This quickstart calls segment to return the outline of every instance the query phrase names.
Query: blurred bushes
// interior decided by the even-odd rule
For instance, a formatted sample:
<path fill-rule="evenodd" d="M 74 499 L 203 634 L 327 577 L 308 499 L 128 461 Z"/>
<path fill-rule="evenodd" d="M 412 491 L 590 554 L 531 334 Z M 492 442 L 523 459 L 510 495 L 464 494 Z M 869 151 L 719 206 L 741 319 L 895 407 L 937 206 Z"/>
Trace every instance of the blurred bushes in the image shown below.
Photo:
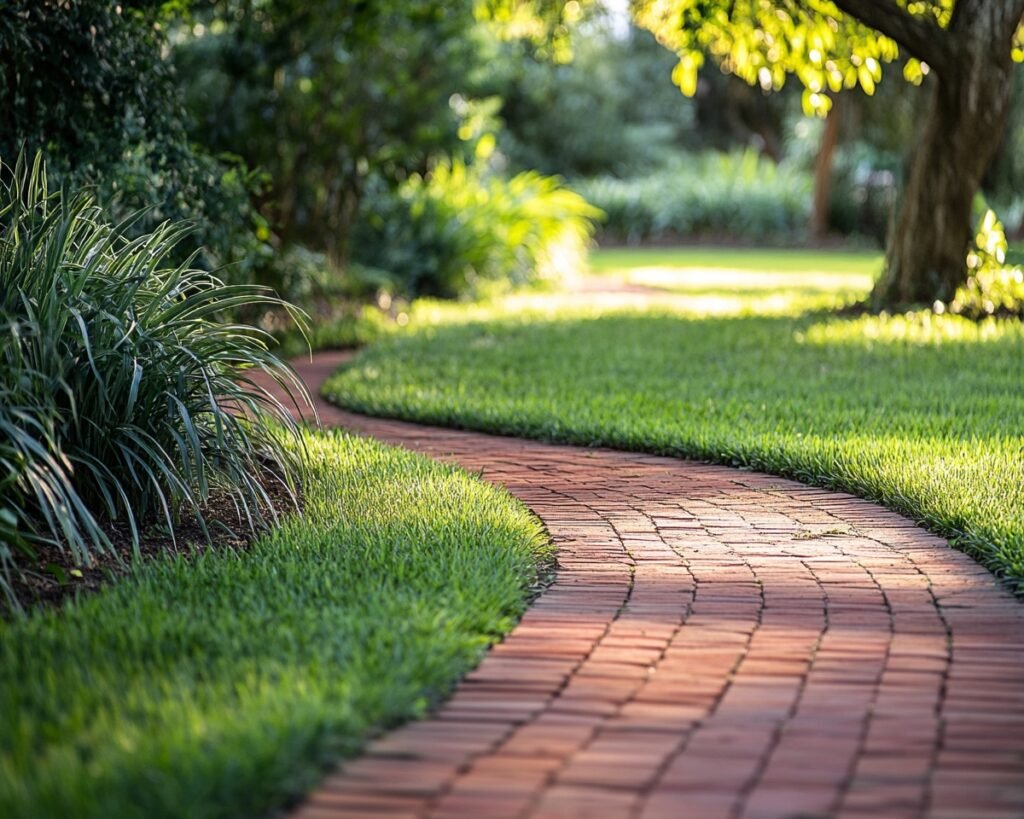
<path fill-rule="evenodd" d="M 364 211 L 354 237 L 354 259 L 369 268 L 386 271 L 391 275 L 394 292 L 404 296 L 430 295 L 444 297 L 478 294 L 489 287 L 539 283 L 580 268 L 593 227 L 592 220 L 601 214 L 575 193 L 563 187 L 558 179 L 526 171 L 506 180 L 460 160 L 439 164 L 427 176 L 413 175 L 395 193 L 380 185 L 364 202 Z"/>
<path fill-rule="evenodd" d="M 261 201 L 262 210 L 284 245 L 303 245 L 326 254 L 335 266 L 349 261 L 353 227 L 370 180 L 383 179 L 392 188 L 413 173 L 425 173 L 436 158 L 450 154 L 458 145 L 458 118 L 448 101 L 460 88 L 462 75 L 476 60 L 476 45 L 470 33 L 475 24 L 473 0 L 376 0 L 371 3 L 309 3 L 302 0 L 269 0 L 255 4 L 241 0 L 215 0 L 196 7 L 188 23 L 179 27 L 174 55 L 193 119 L 192 134 L 212 151 L 237 153 L 249 166 L 264 169 L 274 186 Z"/>
<path fill-rule="evenodd" d="M 195 239 L 205 250 L 197 262 L 209 270 L 227 262 L 237 263 L 224 272 L 235 281 L 248 281 L 271 257 L 266 224 L 250 205 L 261 181 L 231 158 L 218 158 L 193 144 L 185 128 L 187 120 L 173 69 L 164 54 L 171 4 L 142 0 L 113 3 L 103 0 L 78 0 L 68 3 L 11 0 L 0 5 L 0 107 L 5 113 L 0 134 L 0 157 L 10 163 L 23 151 L 30 156 L 41 150 L 47 158 L 52 182 L 72 187 L 93 186 L 108 217 L 115 222 L 136 213 L 135 221 L 126 228 L 135 236 L 152 230 L 166 220 L 187 220 L 195 226 Z"/>
<path fill-rule="evenodd" d="M 516 285 L 550 276 L 556 252 L 579 254 L 593 213 L 579 198 L 535 173 L 503 180 L 485 160 L 493 149 L 497 101 L 467 95 L 473 74 L 490 70 L 492 55 L 517 50 L 536 62 L 553 40 L 504 36 L 505 3 L 492 0 L 384 0 L 372 3 L 311 5 L 297 0 L 272 0 L 257 4 L 228 0 L 213 0 L 193 9 L 191 17 L 176 29 L 174 59 L 184 78 L 193 136 L 214 151 L 229 151 L 267 172 L 274 186 L 258 201 L 281 246 L 270 282 L 284 295 L 317 309 L 322 302 L 372 297 L 379 291 L 407 297 L 426 294 L 456 297 L 502 281 Z M 540 32 L 558 24 L 569 5 L 548 0 L 530 5 Z"/>
<path fill-rule="evenodd" d="M 662 164 L 680 151 L 700 144 L 693 101 L 683 97 L 669 80 L 677 60 L 646 31 L 631 27 L 617 35 L 608 22 L 597 8 L 586 21 L 573 30 L 571 62 L 560 63 L 537 58 L 528 43 L 485 41 L 486 65 L 470 78 L 472 94 L 501 99 L 497 146 L 514 170 L 530 169 L 572 177 L 607 174 L 619 176 L 641 173 Z"/>
<path fill-rule="evenodd" d="M 808 172 L 787 163 L 777 164 L 749 150 L 728 154 L 708 153 L 682 157 L 655 173 L 633 179 L 598 178 L 576 182 L 573 186 L 585 199 L 607 215 L 601 227 L 604 235 L 614 240 L 634 243 L 646 240 L 666 240 L 696 237 L 723 237 L 763 241 L 792 240 L 804 235 L 810 207 L 811 179 Z"/>

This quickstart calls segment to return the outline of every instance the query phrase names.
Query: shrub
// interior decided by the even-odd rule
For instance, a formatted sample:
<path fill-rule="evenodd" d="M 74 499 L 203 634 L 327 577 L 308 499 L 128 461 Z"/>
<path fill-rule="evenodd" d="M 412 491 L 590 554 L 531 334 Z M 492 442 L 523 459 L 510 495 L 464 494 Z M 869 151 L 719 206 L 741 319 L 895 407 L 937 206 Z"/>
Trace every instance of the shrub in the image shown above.
<path fill-rule="evenodd" d="M 0 157 L 45 151 L 52 181 L 58 176 L 71 186 L 95 185 L 97 199 L 113 222 L 146 208 L 130 226 L 133 236 L 152 231 L 165 221 L 188 220 L 196 226 L 194 242 L 204 247 L 196 265 L 210 270 L 232 259 L 241 261 L 221 273 L 238 283 L 272 275 L 268 225 L 253 209 L 249 198 L 261 192 L 261 177 L 245 170 L 237 158 L 209 155 L 190 141 L 179 85 L 167 57 L 167 29 L 186 4 L 143 1 L 113 3 L 108 0 L 76 0 L 72 2 L 39 2 L 35 0 L 10 0 L 0 3 L 0 110 L 4 110 L 4 124 L 0 131 Z"/>
<path fill-rule="evenodd" d="M 414 175 L 394 193 L 380 190 L 368 198 L 360 229 L 355 236 L 355 259 L 366 266 L 389 271 L 400 294 L 454 297 L 476 293 L 488 285 L 524 285 L 556 278 L 581 264 L 593 221 L 600 213 L 577 194 L 561 186 L 559 179 L 527 171 L 505 180 L 457 160 L 437 166 L 427 177 Z"/>
<path fill-rule="evenodd" d="M 732 154 L 710 153 L 691 156 L 647 176 L 628 179 L 602 177 L 583 181 L 573 186 L 586 200 L 607 214 L 601 228 L 610 238 L 631 243 L 652 239 L 717 236 L 750 240 L 768 240 L 797 239 L 803 234 L 809 214 L 812 182 L 808 173 L 786 163 L 776 164 L 750 150 Z"/>
<path fill-rule="evenodd" d="M 899 155 L 878 150 L 866 143 L 856 143 L 837 148 L 833 167 L 829 201 L 828 222 L 830 230 L 843 235 L 854 235 L 869 238 L 880 247 L 884 247 L 887 233 L 897 197 L 897 180 L 902 177 L 902 163 Z"/>
<path fill-rule="evenodd" d="M 627 37 L 614 30 L 597 3 L 588 7 L 592 18 L 571 30 L 572 61 L 563 62 L 543 58 L 519 40 L 495 45 L 486 67 L 469 78 L 479 86 L 468 90 L 470 95 L 500 98 L 502 127 L 497 132 L 497 144 L 512 168 L 562 174 L 571 178 L 607 173 L 619 175 L 648 171 L 696 140 L 696 103 L 682 95 L 668 79 L 678 60 L 646 31 L 630 26 Z"/>
<path fill-rule="evenodd" d="M 160 514 L 171 528 L 181 510 L 190 510 L 204 527 L 202 509 L 213 493 L 227 493 L 247 526 L 253 528 L 275 512 L 260 478 L 267 474 L 291 487 L 297 460 L 283 444 L 278 422 L 295 432 L 284 409 L 246 374 L 252 368 L 263 370 L 301 395 L 303 390 L 289 369 L 269 351 L 269 337 L 252 328 L 219 322 L 224 313 L 260 303 L 277 309 L 282 304 L 259 287 L 225 285 L 208 273 L 166 263 L 189 231 L 172 223 L 132 240 L 123 237 L 126 225 L 107 225 L 91 193 L 48 192 L 45 173 L 38 158 L 33 168 L 2 169 L 9 180 L 0 189 L 0 462 L 4 466 L 0 484 L 0 589 L 10 595 L 16 552 L 32 559 L 35 545 L 49 544 L 70 552 L 76 565 L 88 565 L 91 551 L 111 548 L 104 524 L 115 519 L 125 520 L 136 545 L 142 524 Z"/>
<path fill-rule="evenodd" d="M 974 319 L 979 319 L 994 315 L 1024 317 L 1024 266 L 1011 264 L 1008 258 L 1008 245 L 1003 226 L 993 210 L 984 207 L 978 225 L 974 248 L 968 253 L 967 262 L 969 273 L 967 281 L 957 292 L 949 307 L 949 311 Z"/>

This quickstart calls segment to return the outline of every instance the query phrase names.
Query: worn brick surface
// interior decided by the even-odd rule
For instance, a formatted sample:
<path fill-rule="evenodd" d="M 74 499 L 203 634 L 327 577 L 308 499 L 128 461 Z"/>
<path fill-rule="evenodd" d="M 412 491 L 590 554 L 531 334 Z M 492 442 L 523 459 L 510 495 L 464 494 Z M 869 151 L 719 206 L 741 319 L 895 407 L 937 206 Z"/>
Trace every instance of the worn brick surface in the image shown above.
<path fill-rule="evenodd" d="M 979 565 L 906 520 L 863 500 L 760 474 L 652 456 L 557 446 L 355 416 L 318 402 L 321 420 L 462 465 L 507 488 L 542 518 L 559 550 L 557 577 L 504 642 L 495 647 L 432 718 L 400 728 L 370 743 L 362 757 L 348 763 L 295 811 L 296 819 L 351 817 L 539 817 L 766 819 L 773 817 L 934 817 L 938 819 L 1024 817 L 1024 608 Z M 314 391 L 343 358 L 327 353 L 297 367 Z"/>

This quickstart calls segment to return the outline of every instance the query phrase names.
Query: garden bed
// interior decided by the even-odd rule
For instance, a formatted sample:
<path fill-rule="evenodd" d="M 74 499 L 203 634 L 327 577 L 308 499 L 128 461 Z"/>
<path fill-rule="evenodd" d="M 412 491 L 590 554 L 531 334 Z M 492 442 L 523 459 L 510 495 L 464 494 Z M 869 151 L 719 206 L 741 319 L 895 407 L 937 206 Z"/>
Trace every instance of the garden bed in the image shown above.
<path fill-rule="evenodd" d="M 166 553 L 140 562 L 125 576 L 98 591 L 0 623 L 0 815 L 34 817 L 235 817 L 259 815 L 303 794 L 339 756 L 355 752 L 369 734 L 427 712 L 480 657 L 490 643 L 508 631 L 528 604 L 550 550 L 539 522 L 513 497 L 461 470 L 358 437 L 308 434 L 305 441 L 311 463 L 303 494 L 304 517 L 290 515 L 244 550 L 209 549 L 187 556 Z"/>

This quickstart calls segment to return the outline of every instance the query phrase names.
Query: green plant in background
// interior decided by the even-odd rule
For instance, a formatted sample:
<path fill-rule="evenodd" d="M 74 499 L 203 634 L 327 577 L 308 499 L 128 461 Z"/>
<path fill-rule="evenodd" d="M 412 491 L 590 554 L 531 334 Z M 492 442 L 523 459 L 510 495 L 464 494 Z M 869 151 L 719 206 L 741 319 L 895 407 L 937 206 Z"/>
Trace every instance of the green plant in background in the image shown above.
<path fill-rule="evenodd" d="M 647 172 L 687 147 L 693 147 L 704 133 L 695 122 L 695 104 L 681 96 L 668 80 L 675 58 L 647 32 L 631 27 L 624 32 L 615 31 L 603 6 L 596 6 L 571 31 L 572 61 L 558 62 L 538 58 L 528 42 L 481 38 L 487 59 L 468 77 L 472 94 L 498 99 L 502 127 L 496 130 L 497 146 L 513 170 L 531 170 L 573 178 L 606 174 L 620 176 Z"/>
<path fill-rule="evenodd" d="M 203 520 L 202 507 L 217 492 L 232 497 L 245 527 L 254 528 L 275 511 L 261 480 L 268 478 L 291 487 L 299 462 L 280 430 L 296 431 L 285 409 L 247 375 L 252 368 L 267 372 L 299 397 L 304 391 L 289 368 L 269 351 L 267 334 L 222 320 L 229 312 L 258 305 L 282 309 L 283 304 L 263 289 L 246 285 L 226 286 L 209 273 L 167 263 L 189 232 L 188 226 L 168 224 L 132 240 L 124 237 L 127 224 L 109 225 L 91 193 L 48 192 L 45 172 L 38 156 L 33 167 L 3 168 L 9 178 L 0 191 L 0 405 L 0 424 L 7 433 L 0 447 L 4 476 L 0 482 L 0 524 L 4 537 L 0 558 L 6 578 L 0 584 L 7 591 L 17 552 L 31 560 L 34 543 L 48 543 L 71 551 L 75 564 L 88 563 L 90 551 L 109 547 L 102 525 L 112 519 L 125 519 L 137 543 L 140 528 L 159 514 L 170 527 L 183 509 Z"/>
<path fill-rule="evenodd" d="M 603 233 L 611 238 L 632 242 L 654 239 L 720 236 L 753 240 L 796 240 L 805 232 L 810 206 L 811 178 L 807 172 L 792 165 L 774 163 L 750 149 L 732 154 L 706 153 L 682 159 L 648 176 L 621 180 L 608 177 L 580 181 L 573 186 L 584 198 L 607 214 L 602 226 Z"/>
<path fill-rule="evenodd" d="M 66 3 L 8 0 L 0 4 L 0 107 L 5 113 L 0 136 L 0 158 L 9 162 L 20 153 L 44 152 L 52 179 L 72 187 L 95 186 L 97 200 L 112 222 L 138 215 L 125 229 L 139 236 L 166 221 L 189 220 L 194 226 L 194 245 L 202 248 L 196 263 L 209 270 L 232 261 L 220 274 L 234 282 L 251 281 L 272 265 L 268 225 L 254 210 L 249 199 L 261 192 L 265 179 L 244 169 L 236 157 L 209 153 L 190 141 L 178 81 L 166 54 L 168 25 L 187 4 L 144 0 L 78 0 Z"/>
<path fill-rule="evenodd" d="M 1008 264 L 1008 245 L 1002 224 L 994 212 L 986 207 L 979 221 L 974 249 L 968 254 L 967 261 L 969 273 L 966 284 L 959 289 L 948 307 L 951 312 L 976 319 L 994 315 L 1024 317 L 1024 266 Z M 937 309 L 944 309 L 940 303 Z"/>
<path fill-rule="evenodd" d="M 232 152 L 272 175 L 274 187 L 264 209 L 285 243 L 301 243 L 325 252 L 336 267 L 349 261 L 353 223 L 371 178 L 384 178 L 391 187 L 411 172 L 425 170 L 433 158 L 457 146 L 457 120 L 447 101 L 459 88 L 462 75 L 475 58 L 475 45 L 470 33 L 475 24 L 473 0 L 381 0 L 371 3 L 322 3 L 314 6 L 301 0 L 270 0 L 260 3 L 218 0 L 194 9 L 191 24 L 180 28 L 174 56 L 180 73 L 188 79 L 184 92 L 195 122 L 193 134 L 214 152 Z"/>
<path fill-rule="evenodd" d="M 433 295 L 447 297 L 478 293 L 487 287 L 530 284 L 552 280 L 576 270 L 583 262 L 593 220 L 601 214 L 581 197 L 561 185 L 560 180 L 528 171 L 507 180 L 457 159 L 437 166 L 426 176 L 413 175 L 394 195 L 384 189 L 368 202 L 362 231 L 356 234 L 356 259 L 364 264 L 391 272 L 401 295 Z"/>

